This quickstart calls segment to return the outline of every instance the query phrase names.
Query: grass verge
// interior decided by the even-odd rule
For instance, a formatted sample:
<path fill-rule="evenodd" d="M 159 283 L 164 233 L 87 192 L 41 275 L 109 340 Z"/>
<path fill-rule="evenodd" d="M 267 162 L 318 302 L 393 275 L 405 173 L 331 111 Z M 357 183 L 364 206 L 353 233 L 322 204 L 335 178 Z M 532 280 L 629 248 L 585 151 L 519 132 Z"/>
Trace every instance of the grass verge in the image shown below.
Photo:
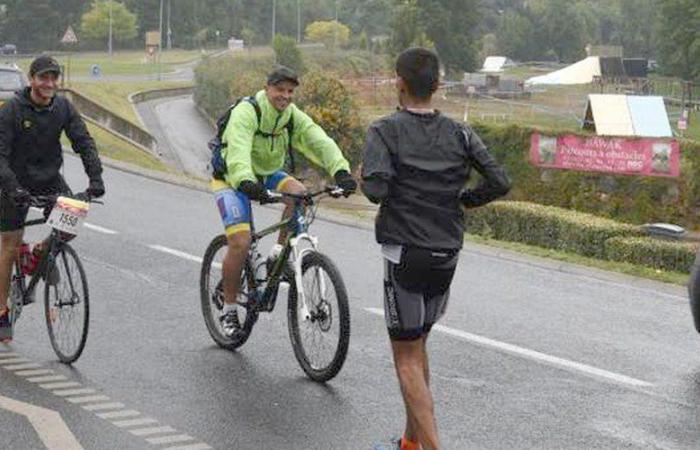
<path fill-rule="evenodd" d="M 465 234 L 465 241 L 481 244 L 513 251 L 533 256 L 541 257 L 590 267 L 608 271 L 621 273 L 662 282 L 680 285 L 685 285 L 688 280 L 688 274 L 678 272 L 664 271 L 627 263 L 610 261 L 587 257 L 576 254 L 554 250 L 518 243 L 493 240 L 470 234 Z"/>
<path fill-rule="evenodd" d="M 190 82 L 171 82 L 144 81 L 140 82 L 113 82 L 91 83 L 84 82 L 78 83 L 72 83 L 72 88 L 88 97 L 98 103 L 108 108 L 116 114 L 136 124 L 141 123 L 132 105 L 128 99 L 129 95 L 136 92 L 148 90 L 173 88 L 191 86 Z"/>
<path fill-rule="evenodd" d="M 100 155 L 112 159 L 140 166 L 147 169 L 165 172 L 172 172 L 168 167 L 155 157 L 126 141 L 119 138 L 99 127 L 91 123 L 87 123 L 87 128 L 95 141 Z M 66 148 L 70 148 L 70 143 L 64 134 L 62 138 L 62 143 Z"/>
<path fill-rule="evenodd" d="M 101 76 L 122 75 L 149 75 L 158 73 L 158 65 L 146 58 L 145 51 L 121 51 L 114 53 L 111 58 L 106 52 L 81 52 L 70 55 L 65 54 L 55 56 L 59 63 L 69 69 L 72 76 L 90 76 L 92 65 L 97 64 L 100 68 Z M 161 68 L 162 73 L 172 72 L 176 66 L 195 60 L 203 55 L 199 50 L 172 50 L 163 52 L 161 62 Z M 16 61 L 19 66 L 26 70 L 32 60 L 24 58 Z"/>

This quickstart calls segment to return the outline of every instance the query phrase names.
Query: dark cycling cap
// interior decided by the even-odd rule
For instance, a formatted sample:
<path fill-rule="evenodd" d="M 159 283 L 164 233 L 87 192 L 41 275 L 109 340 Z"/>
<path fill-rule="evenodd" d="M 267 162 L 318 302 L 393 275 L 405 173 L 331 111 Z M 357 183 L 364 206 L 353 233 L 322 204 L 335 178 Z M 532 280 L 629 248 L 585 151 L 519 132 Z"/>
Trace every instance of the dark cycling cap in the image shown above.
<path fill-rule="evenodd" d="M 57 61 L 53 58 L 49 56 L 39 56 L 32 62 L 30 66 L 29 73 L 30 77 L 43 74 L 43 73 L 52 72 L 56 73 L 57 76 L 61 74 L 61 70 L 60 66 Z"/>
<path fill-rule="evenodd" d="M 267 80 L 267 85 L 275 85 L 281 82 L 287 81 L 292 83 L 298 86 L 299 84 L 298 78 L 296 73 L 292 70 L 284 66 L 280 66 L 269 74 Z"/>

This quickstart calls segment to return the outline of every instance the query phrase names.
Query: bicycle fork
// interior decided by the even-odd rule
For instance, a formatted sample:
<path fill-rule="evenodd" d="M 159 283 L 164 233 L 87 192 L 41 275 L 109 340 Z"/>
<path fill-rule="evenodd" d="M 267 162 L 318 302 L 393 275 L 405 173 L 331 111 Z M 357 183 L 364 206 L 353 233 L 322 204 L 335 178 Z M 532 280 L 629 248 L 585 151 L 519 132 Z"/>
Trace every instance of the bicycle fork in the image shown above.
<path fill-rule="evenodd" d="M 318 239 L 306 233 L 303 233 L 290 240 L 291 245 L 294 257 L 294 274 L 297 293 L 297 297 L 300 301 L 301 309 L 301 315 L 303 320 L 307 321 L 311 320 L 311 312 L 315 305 L 309 305 L 303 287 L 303 275 L 302 266 L 303 260 L 306 255 L 317 251 Z M 321 269 L 318 267 L 314 267 L 316 277 L 319 281 L 320 296 L 323 296 L 326 291 L 325 286 L 325 281 L 321 274 Z M 310 246 L 302 249 L 298 248 L 301 241 L 309 242 Z"/>

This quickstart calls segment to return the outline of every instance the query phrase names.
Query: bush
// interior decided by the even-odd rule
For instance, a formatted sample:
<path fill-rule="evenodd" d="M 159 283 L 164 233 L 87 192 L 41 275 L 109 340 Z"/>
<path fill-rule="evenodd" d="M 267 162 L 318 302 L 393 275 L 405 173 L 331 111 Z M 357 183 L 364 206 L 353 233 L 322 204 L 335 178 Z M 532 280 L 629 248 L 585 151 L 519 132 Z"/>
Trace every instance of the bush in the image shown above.
<path fill-rule="evenodd" d="M 273 47 L 276 57 L 277 63 L 287 67 L 295 71 L 300 75 L 304 73 L 304 65 L 302 55 L 298 47 L 294 38 L 277 34 L 273 41 Z"/>
<path fill-rule="evenodd" d="M 350 37 L 350 29 L 345 25 L 336 21 L 317 21 L 308 25 L 306 29 L 306 37 L 309 41 L 314 42 L 322 43 L 329 49 L 333 49 L 338 47 L 342 47 L 348 44 Z"/>
<path fill-rule="evenodd" d="M 353 167 L 357 165 L 361 157 L 364 140 L 365 127 L 361 120 L 358 109 L 349 90 L 338 80 L 329 76 L 319 73 L 307 74 L 303 79 L 296 98 L 295 103 L 303 110 L 333 138 Z"/>
<path fill-rule="evenodd" d="M 697 246 L 692 244 L 679 242 L 658 240 L 642 237 L 615 237 L 610 239 L 605 243 L 606 259 L 642 265 L 661 270 L 689 273 L 695 259 Z"/>
<path fill-rule="evenodd" d="M 235 58 L 227 56 L 212 58 L 206 58 L 195 68 L 195 78 L 194 99 L 197 105 L 203 109 L 211 118 L 217 118 L 228 108 L 235 99 L 244 96 L 252 95 L 264 87 L 267 74 L 274 66 L 274 59 L 270 56 L 252 56 L 248 55 Z"/>
<path fill-rule="evenodd" d="M 519 242 L 603 259 L 606 254 L 605 242 L 614 237 L 642 236 L 643 232 L 637 227 L 588 214 L 565 209 L 524 202 L 503 201 L 492 203 L 483 207 L 466 211 L 468 232 L 500 240 Z"/>

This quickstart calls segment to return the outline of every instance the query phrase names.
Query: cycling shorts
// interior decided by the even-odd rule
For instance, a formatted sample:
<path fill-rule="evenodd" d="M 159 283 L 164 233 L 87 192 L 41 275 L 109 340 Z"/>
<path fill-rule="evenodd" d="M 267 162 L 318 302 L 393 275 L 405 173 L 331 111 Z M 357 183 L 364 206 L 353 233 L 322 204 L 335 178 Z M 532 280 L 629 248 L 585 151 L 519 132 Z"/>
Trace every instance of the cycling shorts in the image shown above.
<path fill-rule="evenodd" d="M 6 232 L 19 230 L 24 228 L 24 226 L 28 212 L 28 208 L 18 208 L 4 191 L 0 195 L 0 232 Z M 28 188 L 29 193 L 34 196 L 62 194 L 60 195 L 71 195 L 71 191 L 63 178 L 59 177 L 53 182 L 43 188 Z"/>
<path fill-rule="evenodd" d="M 434 250 L 411 247 L 400 247 L 400 260 L 385 258 L 384 292 L 385 320 L 391 340 L 415 340 L 430 332 L 431 328 L 442 316 L 446 309 L 450 292 L 450 287 L 458 260 L 459 250 Z"/>
<path fill-rule="evenodd" d="M 211 186 L 215 196 L 215 201 L 225 229 L 226 235 L 229 236 L 241 232 L 250 232 L 252 217 L 250 200 L 244 193 L 233 188 L 223 180 L 216 179 L 212 179 Z M 283 171 L 278 171 L 270 175 L 259 178 L 267 190 L 275 191 L 279 192 L 283 190 L 286 183 L 294 178 Z"/>

